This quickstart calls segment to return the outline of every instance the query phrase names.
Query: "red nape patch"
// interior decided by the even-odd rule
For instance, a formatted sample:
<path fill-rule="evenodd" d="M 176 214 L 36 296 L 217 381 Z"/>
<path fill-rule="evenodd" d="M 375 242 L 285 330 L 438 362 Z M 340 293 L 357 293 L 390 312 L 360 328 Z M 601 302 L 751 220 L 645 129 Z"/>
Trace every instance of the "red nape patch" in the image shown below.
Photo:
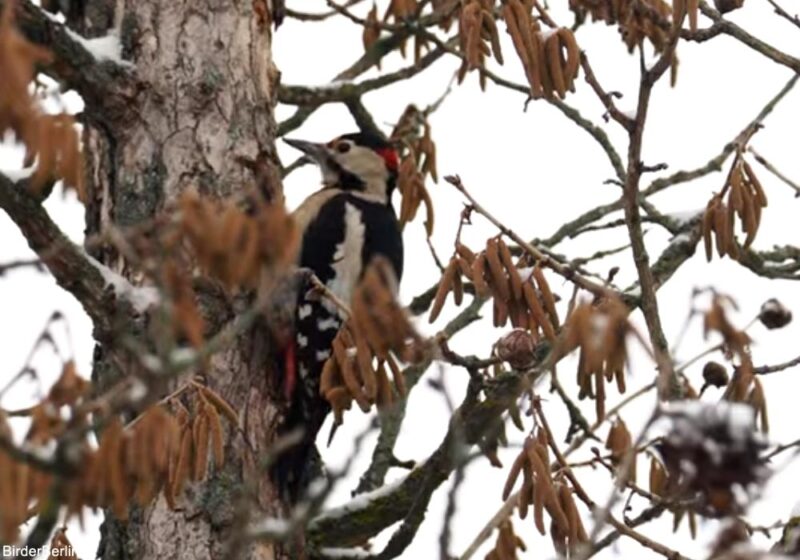
<path fill-rule="evenodd" d="M 384 159 L 387 168 L 393 171 L 397 171 L 399 164 L 398 159 L 398 155 L 395 149 L 391 148 L 382 148 L 375 151 Z"/>

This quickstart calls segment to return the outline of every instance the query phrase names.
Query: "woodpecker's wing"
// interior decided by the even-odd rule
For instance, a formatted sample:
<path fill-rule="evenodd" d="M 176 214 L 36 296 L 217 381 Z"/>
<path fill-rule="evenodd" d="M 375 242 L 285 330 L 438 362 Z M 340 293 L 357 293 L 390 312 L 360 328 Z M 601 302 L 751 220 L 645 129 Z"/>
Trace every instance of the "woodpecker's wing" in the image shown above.
<path fill-rule="evenodd" d="M 399 225 L 393 208 L 389 205 L 378 203 L 351 193 L 340 193 L 334 196 L 319 197 L 321 204 L 318 209 L 306 209 L 303 218 L 305 228 L 303 234 L 300 262 L 300 266 L 311 269 L 325 285 L 336 281 L 335 288 L 342 289 L 341 293 L 333 291 L 345 301 L 349 302 L 350 292 L 373 257 L 377 255 L 384 256 L 391 262 L 399 282 L 403 269 L 403 244 Z"/>

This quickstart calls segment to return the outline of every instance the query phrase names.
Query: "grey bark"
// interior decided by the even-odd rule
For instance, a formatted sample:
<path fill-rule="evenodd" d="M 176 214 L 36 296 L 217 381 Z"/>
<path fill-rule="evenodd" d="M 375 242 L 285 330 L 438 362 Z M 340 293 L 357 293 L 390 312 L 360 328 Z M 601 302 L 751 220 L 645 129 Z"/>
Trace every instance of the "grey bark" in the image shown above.
<path fill-rule="evenodd" d="M 257 0 L 120 0 L 100 2 L 69 23 L 93 36 L 108 24 L 109 8 L 113 5 L 112 23 L 123 44 L 123 57 L 132 64 L 136 87 L 126 91 L 125 111 L 108 112 L 86 104 L 84 137 L 90 200 L 87 206 L 87 234 L 94 234 L 109 226 L 124 227 L 139 224 L 155 215 L 188 188 L 213 196 L 236 197 L 253 180 L 252 171 L 240 165 L 238 158 L 266 160 L 273 171 L 271 179 L 279 187 L 274 141 L 276 130 L 273 111 L 277 96 L 278 74 L 271 60 L 271 27 L 256 12 Z M 280 413 L 275 378 L 263 351 L 255 352 L 258 338 L 248 334 L 214 357 L 204 372 L 205 381 L 240 412 L 241 435 L 228 430 L 227 464 L 222 472 L 212 473 L 207 482 L 190 485 L 181 500 L 181 511 L 170 511 L 162 497 L 148 508 L 132 511 L 129 521 L 122 523 L 108 513 L 98 554 L 102 559 L 219 559 L 234 554 L 236 558 L 265 559 L 286 557 L 276 545 L 251 543 L 231 550 L 231 539 L 240 539 L 247 511 L 254 515 L 281 516 L 284 506 L 260 463 L 276 436 L 275 429 Z M 97 345 L 94 379 L 101 387 L 130 372 L 121 360 L 111 358 L 116 352 L 114 339 Z M 134 274 L 121 256 L 106 248 L 95 255 L 115 270 L 130 277 Z M 200 294 L 213 313 L 234 313 L 225 297 Z M 220 317 L 211 317 L 210 325 L 218 324 Z"/>

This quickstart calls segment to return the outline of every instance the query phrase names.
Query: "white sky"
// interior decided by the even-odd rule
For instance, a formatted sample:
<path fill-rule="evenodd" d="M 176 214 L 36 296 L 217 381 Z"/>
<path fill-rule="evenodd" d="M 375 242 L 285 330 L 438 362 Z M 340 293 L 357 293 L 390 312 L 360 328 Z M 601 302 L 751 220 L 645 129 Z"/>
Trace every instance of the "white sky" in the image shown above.
<path fill-rule="evenodd" d="M 603 151 L 588 135 L 543 101 L 531 103 L 523 113 L 524 96 L 489 84 L 486 94 L 477 87 L 477 75 L 469 75 L 431 118 L 440 175 L 458 173 L 476 198 L 525 238 L 550 236 L 560 224 L 597 205 L 617 199 L 620 189 L 602 182 L 614 176 Z M 723 37 L 701 45 L 681 43 L 678 85 L 674 90 L 662 82 L 654 92 L 643 148 L 647 164 L 668 163 L 670 172 L 704 164 L 742 129 L 791 76 L 790 70 L 768 61 L 734 40 Z M 24 269 L 0 278 L 0 353 L 5 367 L 0 382 L 17 372 L 50 313 L 56 308 L 68 316 L 74 353 L 80 371 L 89 376 L 92 355 L 91 324 L 78 304 L 46 275 Z M 764 281 L 727 260 L 706 263 L 700 250 L 658 294 L 667 339 L 674 342 L 688 312 L 692 288 L 711 285 L 735 297 L 741 306 L 735 322 L 743 327 L 768 297 L 777 297 L 799 314 L 800 295 L 794 283 Z M 323 84 L 361 55 L 361 30 L 348 21 L 302 24 L 288 19 L 274 36 L 274 55 L 285 84 Z M 453 525 L 451 554 L 459 555 L 501 504 L 500 493 L 507 473 L 479 459 L 468 468 L 466 481 L 458 496 L 459 511 Z M 626 52 L 614 27 L 586 25 L 576 34 L 604 88 L 624 92 L 619 108 L 633 110 L 638 79 L 638 59 Z M 400 459 L 424 460 L 440 442 L 449 420 L 443 399 L 423 383 L 414 392 L 396 453 Z M 377 122 L 389 130 L 408 102 L 425 106 L 440 96 L 459 64 L 446 57 L 416 79 L 364 97 Z M 768 119 L 751 144 L 789 177 L 800 179 L 795 129 L 800 115 L 800 92 L 794 90 Z M 754 247 L 758 249 L 800 241 L 795 219 L 800 204 L 790 189 L 755 164 L 770 201 Z M 798 386 L 795 369 L 762 378 L 768 398 L 773 442 L 788 442 L 797 438 L 795 402 Z M 757 36 L 798 56 L 798 30 L 772 14 L 766 0 L 750 0 L 745 8 L 728 16 Z M 406 271 L 401 288 L 405 302 L 432 284 L 437 276 L 419 220 L 406 229 Z M 763 498 L 750 509 L 747 518 L 756 525 L 767 525 L 786 516 L 798 498 L 796 487 L 797 465 L 791 464 L 766 486 Z M 674 187 L 652 199 L 662 211 L 679 213 L 700 210 L 725 179 L 720 172 L 705 179 Z M 436 209 L 435 246 L 444 260 L 449 257 L 462 200 L 450 185 L 429 185 Z M 755 364 L 782 362 L 797 355 L 798 326 L 796 321 L 782 331 L 768 332 L 760 325 L 751 329 Z M 685 527 L 672 537 L 670 514 L 640 530 L 691 557 L 703 557 L 717 523 L 701 523 L 699 540 L 691 541 Z M 292 137 L 325 141 L 356 128 L 344 106 L 333 105 L 316 112 Z M 422 528 L 403 558 L 436 557 L 448 483 L 435 495 Z M 620 127 L 602 122 L 603 109 L 581 78 L 568 102 L 607 131 L 623 156 L 627 148 Z M 55 194 L 45 204 L 55 220 L 73 240 L 81 241 L 84 212 L 72 197 Z M 624 244 L 624 230 L 587 235 L 556 248 L 573 258 Z M 484 323 L 454 338 L 454 350 L 485 356 L 501 332 Z M 368 418 L 353 410 L 326 455 L 332 464 L 341 464 Z M 5 215 L 0 215 L 0 263 L 32 256 L 19 232 Z M 291 175 L 284 185 L 292 208 L 319 186 L 319 172 L 307 166 Z M 516 531 L 528 545 L 527 558 L 541 558 L 551 545 L 528 520 L 515 522 Z M 601 275 L 617 264 L 623 268 L 616 280 L 623 287 L 635 279 L 629 252 L 591 265 Z M 679 363 L 705 348 L 699 323 L 695 321 L 675 357 Z M 654 367 L 639 355 L 634 355 L 628 382 L 631 391 L 651 381 Z M 650 558 L 656 556 L 632 541 L 622 540 L 597 556 Z M 353 474 L 331 498 L 331 506 L 346 502 L 372 451 L 368 443 Z M 94 558 L 97 536 L 95 520 L 83 536 L 75 529 L 69 533 L 82 558 Z M 580 472 L 594 501 L 605 503 L 609 487 L 605 473 Z M 500 25 L 506 63 L 498 72 L 518 82 L 524 81 L 520 65 Z M 0 403 L 4 407 L 19 407 L 42 395 L 34 383 L 22 385 Z M 557 397 L 545 394 L 545 408 L 560 437 L 566 428 L 564 406 Z M 493 231 L 478 215 L 464 237 L 476 251 Z M 453 400 L 460 403 L 468 375 L 462 370 L 447 370 L 444 375 Z M 649 413 L 654 399 L 646 398 L 622 415 L 633 432 Z M 648 251 L 654 260 L 669 241 L 661 228 L 647 226 Z M 45 352 L 34 360 L 45 381 L 54 379 L 60 362 Z M 0 148 L 0 169 L 15 169 L 19 164 L 19 150 L 6 144 Z M 575 395 L 573 364 L 565 362 L 560 367 L 562 383 Z M 552 2 L 554 19 L 566 25 L 572 21 L 560 2 Z M 324 1 L 288 1 L 291 8 L 322 9 Z M 385 61 L 384 72 L 409 64 L 394 53 Z M 702 362 L 687 372 L 696 388 L 700 387 Z M 572 290 L 552 276 L 551 284 L 566 300 Z M 278 149 L 287 164 L 298 154 L 282 143 Z M 54 331 L 65 352 L 71 352 L 62 328 Z M 640 484 L 646 486 L 647 463 L 640 461 Z M 500 455 L 507 468 L 516 454 L 512 449 Z M 278 107 L 279 121 L 291 114 L 292 108 Z M 420 328 L 430 333 L 440 326 L 420 322 Z M 493 543 L 494 535 L 475 558 L 482 558 Z M 441 324 L 456 311 L 448 303 Z M 584 407 L 588 418 L 594 419 L 593 402 Z M 716 400 L 720 393 L 712 388 L 704 398 Z M 592 525 L 587 510 L 581 509 L 587 529 Z M 633 517 L 644 506 L 634 499 Z M 523 436 L 510 427 L 509 432 L 518 442 Z M 609 405 L 620 398 L 612 389 Z M 403 471 L 392 470 L 389 478 L 401 476 Z M 426 376 L 438 376 L 435 366 Z"/>

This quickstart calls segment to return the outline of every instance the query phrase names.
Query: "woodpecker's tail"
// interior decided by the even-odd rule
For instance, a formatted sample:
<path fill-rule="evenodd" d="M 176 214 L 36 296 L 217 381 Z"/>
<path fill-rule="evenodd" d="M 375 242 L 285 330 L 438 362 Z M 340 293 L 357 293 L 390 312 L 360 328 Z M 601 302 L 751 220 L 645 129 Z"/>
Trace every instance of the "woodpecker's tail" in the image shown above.
<path fill-rule="evenodd" d="M 296 317 L 296 337 L 294 343 L 294 351 L 285 356 L 285 363 L 296 358 L 296 364 L 283 363 L 283 370 L 287 375 L 284 386 L 291 385 L 291 394 L 287 394 L 290 405 L 280 430 L 280 434 L 287 435 L 295 431 L 302 431 L 301 441 L 279 456 L 273 469 L 273 476 L 276 483 L 293 503 L 299 501 L 311 482 L 322 474 L 322 463 L 315 444 L 317 435 L 330 409 L 330 405 L 319 393 L 320 376 L 325 362 L 331 354 L 331 347 L 342 321 L 334 309 L 330 309 L 322 300 L 309 301 L 301 294 Z"/>

